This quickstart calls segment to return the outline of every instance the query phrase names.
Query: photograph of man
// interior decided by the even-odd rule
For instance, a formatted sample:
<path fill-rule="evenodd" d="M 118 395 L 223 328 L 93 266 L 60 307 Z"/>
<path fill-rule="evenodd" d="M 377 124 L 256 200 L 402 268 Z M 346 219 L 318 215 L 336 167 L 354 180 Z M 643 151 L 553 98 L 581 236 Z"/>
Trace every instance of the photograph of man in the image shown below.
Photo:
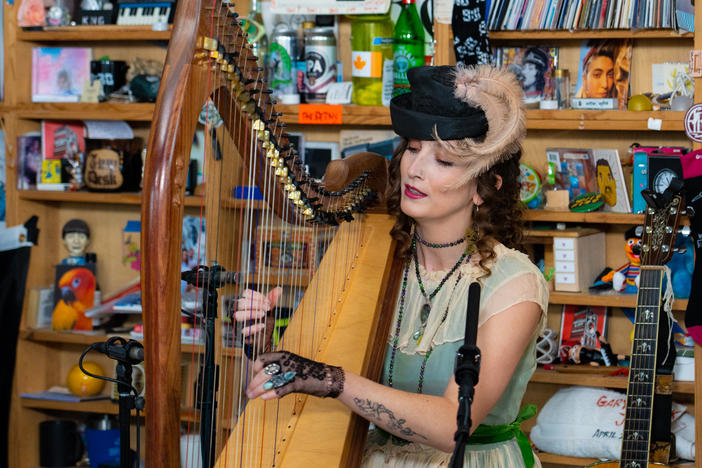
<path fill-rule="evenodd" d="M 611 207 L 615 206 L 617 201 L 617 197 L 616 182 L 608 161 L 604 159 L 598 159 L 596 162 L 596 167 L 597 181 L 600 193 L 602 194 L 604 202 Z"/>
<path fill-rule="evenodd" d="M 538 98 L 542 96 L 546 82 L 545 75 L 548 69 L 551 61 L 546 52 L 536 46 L 528 49 L 523 61 L 522 70 L 522 86 L 526 99 Z"/>
<path fill-rule="evenodd" d="M 555 64 L 556 50 L 542 47 L 517 48 L 509 47 L 505 47 L 500 50 L 498 60 L 501 66 L 504 66 L 514 73 L 520 82 L 523 90 L 526 103 L 537 103 L 543 99 L 545 90 L 548 86 Z"/>

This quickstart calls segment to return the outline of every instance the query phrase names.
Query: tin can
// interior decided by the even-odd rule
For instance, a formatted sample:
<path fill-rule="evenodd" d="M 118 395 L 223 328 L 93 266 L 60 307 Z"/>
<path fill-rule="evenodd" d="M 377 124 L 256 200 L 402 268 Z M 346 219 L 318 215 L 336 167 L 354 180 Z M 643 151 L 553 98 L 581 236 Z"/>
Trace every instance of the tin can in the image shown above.
<path fill-rule="evenodd" d="M 277 26 L 273 32 L 269 49 L 268 60 L 268 66 L 271 88 L 274 94 L 284 102 L 290 100 L 299 99 L 298 93 L 295 63 L 299 54 L 297 43 L 297 34 L 295 30 L 286 24 L 282 23 Z"/>
<path fill-rule="evenodd" d="M 305 31 L 304 40 L 304 53 L 306 68 L 304 79 L 304 91 L 306 101 L 312 103 L 322 103 L 326 101 L 326 95 L 330 84 L 336 81 L 337 71 L 336 60 L 336 40 L 333 30 L 329 28 L 312 28 Z"/>

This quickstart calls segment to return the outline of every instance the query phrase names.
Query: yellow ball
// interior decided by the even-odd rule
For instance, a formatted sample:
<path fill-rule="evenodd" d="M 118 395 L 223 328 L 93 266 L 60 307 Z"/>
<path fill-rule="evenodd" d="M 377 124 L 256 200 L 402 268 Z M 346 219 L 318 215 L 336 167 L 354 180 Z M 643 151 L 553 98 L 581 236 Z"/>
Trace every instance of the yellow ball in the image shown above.
<path fill-rule="evenodd" d="M 651 100 L 647 96 L 639 94 L 640 95 L 635 95 L 630 98 L 628 102 L 628 110 L 633 111 L 652 111 L 652 104 Z"/>
<path fill-rule="evenodd" d="M 79 396 L 93 396 L 101 393 L 105 385 L 105 381 L 87 375 L 83 373 L 77 364 L 72 367 L 67 376 L 67 386 L 72 393 Z M 105 376 L 105 372 L 102 366 L 96 362 L 88 361 L 83 361 L 83 368 L 92 374 Z"/>

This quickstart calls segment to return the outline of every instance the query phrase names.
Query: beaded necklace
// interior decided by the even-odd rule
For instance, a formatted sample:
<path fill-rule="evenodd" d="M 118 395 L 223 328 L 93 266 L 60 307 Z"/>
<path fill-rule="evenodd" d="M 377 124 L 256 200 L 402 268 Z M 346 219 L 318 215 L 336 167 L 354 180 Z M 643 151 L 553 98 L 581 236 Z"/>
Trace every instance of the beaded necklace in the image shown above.
<path fill-rule="evenodd" d="M 399 342 L 399 338 L 403 316 L 405 299 L 410 263 L 408 260 L 404 270 L 401 288 L 400 301 L 397 320 L 391 353 L 391 357 L 389 365 L 388 376 L 388 385 L 393 388 L 393 375 L 395 359 Z M 433 350 L 431 347 L 425 355 L 420 368 L 417 393 L 423 393 L 423 384 L 426 365 Z M 450 305 L 450 300 L 442 317 L 440 324 L 443 324 L 447 317 Z M 460 271 L 453 288 L 452 295 L 456 288 L 458 283 L 462 277 Z M 461 258 L 461 263 L 465 257 L 465 253 Z M 448 279 L 449 274 L 444 280 Z M 454 268 L 450 273 L 453 273 Z"/>
<path fill-rule="evenodd" d="M 425 240 L 421 237 L 416 228 L 414 231 L 414 235 L 419 242 L 424 245 L 431 248 L 445 248 L 455 246 L 465 242 L 466 240 L 466 235 L 456 241 L 445 243 L 433 243 Z"/>
<path fill-rule="evenodd" d="M 436 295 L 448 279 L 458 268 L 469 255 L 465 250 L 456 263 L 441 281 L 435 290 L 431 294 L 427 294 L 424 287 L 419 270 L 418 256 L 416 247 L 416 243 L 413 238 L 412 246 L 416 277 L 419 285 L 420 290 L 426 302 L 422 307 L 420 314 L 420 328 L 412 335 L 419 345 L 421 341 L 431 309 L 431 301 Z"/>

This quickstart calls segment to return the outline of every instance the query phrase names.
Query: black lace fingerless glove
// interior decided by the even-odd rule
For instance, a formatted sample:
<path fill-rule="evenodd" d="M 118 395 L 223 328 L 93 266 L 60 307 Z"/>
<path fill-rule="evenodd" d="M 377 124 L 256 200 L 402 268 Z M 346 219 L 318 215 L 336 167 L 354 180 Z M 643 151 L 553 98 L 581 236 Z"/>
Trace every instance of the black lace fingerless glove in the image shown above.
<path fill-rule="evenodd" d="M 281 397 L 291 392 L 303 393 L 321 397 L 337 398 L 344 390 L 345 374 L 341 367 L 332 366 L 305 358 L 296 354 L 285 351 L 263 354 L 260 358 L 264 366 L 264 372 L 272 377 L 264 385 L 264 389 L 275 389 L 276 394 Z"/>

